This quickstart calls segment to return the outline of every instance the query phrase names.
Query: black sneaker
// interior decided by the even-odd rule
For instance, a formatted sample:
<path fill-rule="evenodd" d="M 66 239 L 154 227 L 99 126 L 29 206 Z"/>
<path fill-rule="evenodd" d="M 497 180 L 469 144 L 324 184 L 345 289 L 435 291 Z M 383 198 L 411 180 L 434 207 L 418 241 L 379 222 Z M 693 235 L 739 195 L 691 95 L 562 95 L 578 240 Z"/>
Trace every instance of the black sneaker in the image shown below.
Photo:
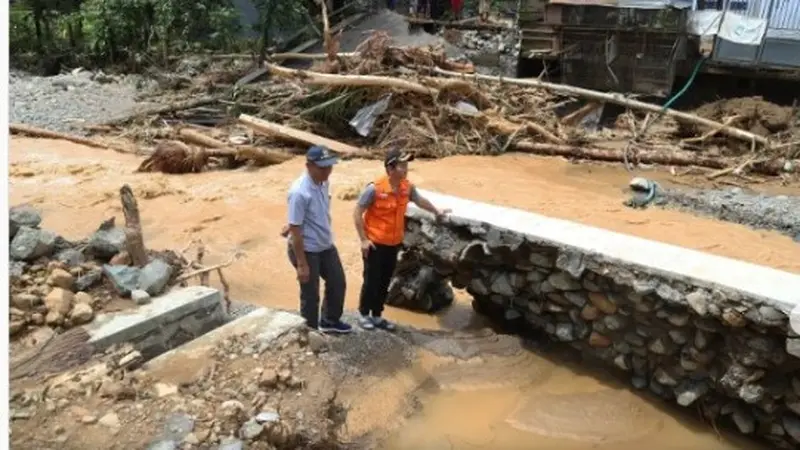
<path fill-rule="evenodd" d="M 351 333 L 353 330 L 351 326 L 341 321 L 338 321 L 334 323 L 325 321 L 321 321 L 319 326 L 319 330 L 325 333 L 333 333 L 344 334 Z"/>

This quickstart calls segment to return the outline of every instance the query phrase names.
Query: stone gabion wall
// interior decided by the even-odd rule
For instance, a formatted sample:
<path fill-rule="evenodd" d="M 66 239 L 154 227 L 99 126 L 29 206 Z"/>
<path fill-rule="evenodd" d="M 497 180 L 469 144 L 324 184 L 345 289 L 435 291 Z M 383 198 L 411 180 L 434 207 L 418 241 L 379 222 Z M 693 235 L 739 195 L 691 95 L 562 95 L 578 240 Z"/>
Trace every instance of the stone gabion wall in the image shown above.
<path fill-rule="evenodd" d="M 411 211 L 408 218 L 405 248 L 392 286 L 390 303 L 414 309 L 431 309 L 431 298 L 448 291 L 447 280 L 456 288 L 465 289 L 474 297 L 474 308 L 510 325 L 544 332 L 549 338 L 566 344 L 630 375 L 631 384 L 682 406 L 700 409 L 708 420 L 728 422 L 742 433 L 768 440 L 778 448 L 797 448 L 800 443 L 800 360 L 786 352 L 787 335 L 791 346 L 797 336 L 789 330 L 788 314 L 762 300 L 718 287 L 700 286 L 699 282 L 685 279 L 669 279 L 646 267 L 627 267 L 602 256 L 537 240 L 483 223 L 453 217 L 439 224 L 425 213 Z M 452 301 L 451 295 L 436 307 Z"/>

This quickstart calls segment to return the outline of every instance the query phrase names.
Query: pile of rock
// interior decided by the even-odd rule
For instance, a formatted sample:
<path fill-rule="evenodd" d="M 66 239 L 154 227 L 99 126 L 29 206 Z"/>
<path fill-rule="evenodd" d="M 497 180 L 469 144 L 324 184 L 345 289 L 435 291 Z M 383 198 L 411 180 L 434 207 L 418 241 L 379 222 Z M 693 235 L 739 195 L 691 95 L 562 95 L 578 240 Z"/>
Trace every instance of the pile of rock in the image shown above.
<path fill-rule="evenodd" d="M 466 30 L 461 33 L 460 46 L 470 51 L 478 53 L 497 53 L 511 56 L 517 59 L 520 49 L 519 34 L 517 30 L 510 30 L 501 32 L 493 31 L 486 31 Z"/>
<path fill-rule="evenodd" d="M 64 329 L 90 322 L 100 307 L 117 296 L 131 297 L 139 303 L 147 303 L 152 295 L 158 295 L 164 291 L 175 274 L 176 257 L 169 263 L 163 258 L 154 258 L 143 268 L 131 267 L 125 247 L 126 240 L 124 230 L 115 226 L 113 219 L 105 223 L 85 241 L 71 242 L 41 227 L 42 215 L 33 207 L 22 205 L 10 209 L 10 226 L 9 269 L 11 289 L 10 298 L 10 333 L 13 337 L 31 326 L 47 326 Z"/>
<path fill-rule="evenodd" d="M 340 448 L 330 438 L 336 434 L 330 428 L 338 426 L 328 418 L 327 404 L 336 396 L 330 385 L 318 382 L 311 388 L 304 377 L 327 372 L 309 348 L 307 334 L 292 331 L 275 341 L 273 350 L 262 355 L 252 352 L 251 342 L 256 341 L 246 335 L 232 336 L 218 343 L 207 365 L 192 379 L 179 385 L 157 379 L 150 373 L 137 370 L 142 356 L 129 345 L 112 349 L 84 368 L 65 373 L 34 389 L 11 389 L 11 414 L 17 421 L 47 418 L 48 425 L 38 429 L 36 439 L 40 441 L 65 442 L 76 427 L 97 427 L 117 437 L 118 444 L 125 445 L 121 439 L 130 438 L 139 440 L 143 437 L 149 441 L 147 448 L 163 450 L 184 448 L 253 449 Z M 18 428 L 13 434 L 21 443 L 26 437 Z M 128 436 L 122 436 L 126 429 L 134 431 Z"/>
<path fill-rule="evenodd" d="M 420 270 L 400 273 L 393 283 L 397 291 L 407 290 L 412 294 L 403 297 L 408 305 L 410 299 L 427 297 L 415 289 L 443 289 L 431 285 L 449 279 L 455 288 L 465 288 L 474 297 L 474 308 L 517 330 L 534 331 L 607 363 L 629 377 L 633 385 L 684 406 L 699 407 L 710 421 L 726 420 L 743 433 L 762 437 L 780 448 L 796 448 L 800 443 L 800 366 L 797 358 L 787 353 L 787 347 L 800 346 L 800 339 L 790 328 L 786 311 L 743 292 L 695 285 L 691 279 L 672 279 L 645 267 L 628 267 L 597 254 L 589 254 L 481 223 L 453 217 L 441 225 L 418 211 L 409 213 L 405 246 L 420 266 L 432 267 L 438 274 L 420 281 Z"/>

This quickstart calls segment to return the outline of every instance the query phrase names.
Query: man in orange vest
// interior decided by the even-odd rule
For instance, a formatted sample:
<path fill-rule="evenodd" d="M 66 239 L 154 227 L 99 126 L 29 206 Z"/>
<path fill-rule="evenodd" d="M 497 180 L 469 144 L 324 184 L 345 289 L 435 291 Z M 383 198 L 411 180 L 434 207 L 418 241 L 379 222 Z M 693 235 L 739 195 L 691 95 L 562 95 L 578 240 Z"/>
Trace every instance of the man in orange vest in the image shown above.
<path fill-rule="evenodd" d="M 383 310 L 390 282 L 396 265 L 398 254 L 404 238 L 406 210 L 409 202 L 413 202 L 418 206 L 441 218 L 447 211 L 440 211 L 426 199 L 420 195 L 415 186 L 407 180 L 408 163 L 414 159 L 413 155 L 396 150 L 392 150 L 387 153 L 384 163 L 386 175 L 367 185 L 358 200 L 354 215 L 355 226 L 360 239 L 364 265 L 359 307 L 360 314 L 359 325 L 366 330 L 378 328 L 393 331 L 394 325 L 382 317 Z"/>

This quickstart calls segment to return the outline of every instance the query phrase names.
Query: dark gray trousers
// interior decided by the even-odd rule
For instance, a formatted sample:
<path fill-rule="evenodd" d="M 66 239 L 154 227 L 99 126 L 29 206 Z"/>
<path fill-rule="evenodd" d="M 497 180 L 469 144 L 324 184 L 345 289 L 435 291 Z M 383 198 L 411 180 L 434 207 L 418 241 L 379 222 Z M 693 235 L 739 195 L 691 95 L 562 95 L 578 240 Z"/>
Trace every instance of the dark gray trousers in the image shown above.
<path fill-rule="evenodd" d="M 306 320 L 308 327 L 318 328 L 320 313 L 320 278 L 325 281 L 324 295 L 322 301 L 322 321 L 329 323 L 336 323 L 340 320 L 343 313 L 346 288 L 346 280 L 342 264 L 337 250 L 335 246 L 321 252 L 304 252 L 309 266 L 309 280 L 305 283 L 300 283 L 300 308 L 301 314 Z M 297 260 L 290 243 L 288 251 L 289 260 L 293 266 L 297 268 Z"/>

